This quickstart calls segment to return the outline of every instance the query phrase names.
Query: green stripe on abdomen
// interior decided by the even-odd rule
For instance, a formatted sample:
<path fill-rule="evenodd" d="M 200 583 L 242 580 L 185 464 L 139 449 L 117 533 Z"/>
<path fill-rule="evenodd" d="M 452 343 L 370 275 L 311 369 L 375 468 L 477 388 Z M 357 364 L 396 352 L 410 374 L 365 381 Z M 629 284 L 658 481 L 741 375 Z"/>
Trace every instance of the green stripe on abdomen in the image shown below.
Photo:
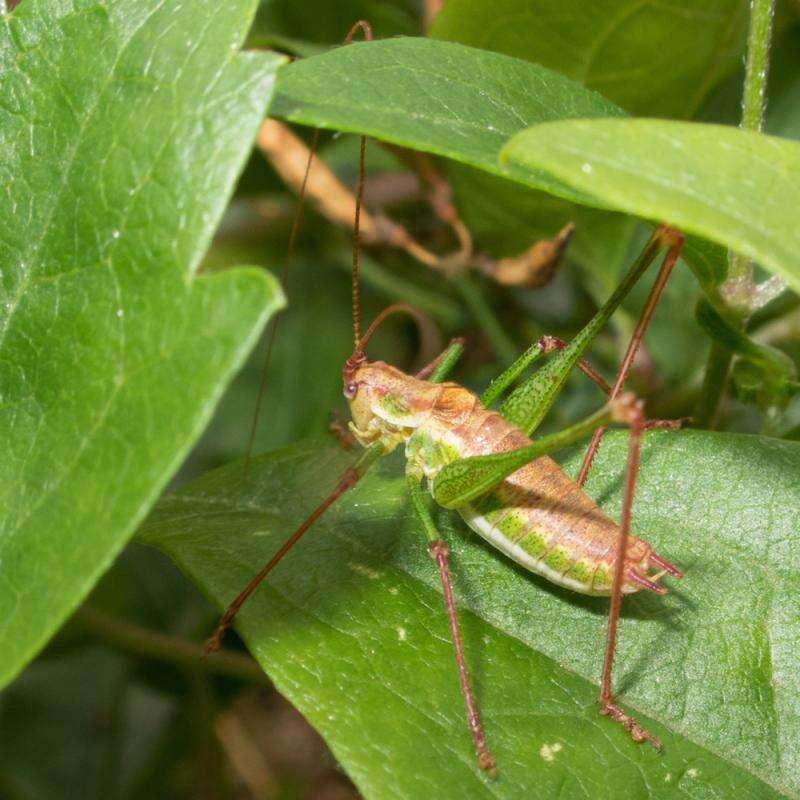
<path fill-rule="evenodd" d="M 559 544 L 557 533 L 533 527 L 525 509 L 506 507 L 500 493 L 495 490 L 482 497 L 474 504 L 458 510 L 462 517 L 472 530 L 523 567 L 546 578 L 556 584 L 584 594 L 608 594 L 608 587 L 602 584 L 594 587 L 593 580 L 597 565 L 584 559 L 575 559 L 573 553 Z"/>

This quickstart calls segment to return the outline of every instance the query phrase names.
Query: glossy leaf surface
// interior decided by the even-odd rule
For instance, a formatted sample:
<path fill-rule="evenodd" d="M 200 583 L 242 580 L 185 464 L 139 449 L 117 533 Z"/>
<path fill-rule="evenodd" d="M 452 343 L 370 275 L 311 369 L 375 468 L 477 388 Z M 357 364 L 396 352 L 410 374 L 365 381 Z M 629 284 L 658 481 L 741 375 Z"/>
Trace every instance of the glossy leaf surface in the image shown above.
<path fill-rule="evenodd" d="M 797 209 L 800 205 L 800 142 L 744 131 L 733 127 L 641 119 L 630 120 L 571 120 L 533 128 L 515 137 L 503 150 L 502 159 L 522 169 L 531 168 L 530 183 L 537 185 L 541 169 L 549 170 L 559 179 L 594 197 L 596 204 L 673 225 L 749 256 L 782 278 L 796 290 L 800 289 L 800 227 L 797 223 Z"/>
<path fill-rule="evenodd" d="M 771 439 L 692 432 L 647 434 L 634 529 L 687 572 L 665 598 L 640 593 L 625 601 L 616 687 L 664 744 L 664 755 L 633 744 L 619 727 L 597 714 L 596 701 L 607 601 L 572 594 L 525 572 L 484 544 L 448 511 L 438 517 L 451 551 L 467 652 L 490 743 L 500 763 L 500 779 L 490 782 L 476 768 L 464 719 L 437 576 L 405 494 L 401 458 L 390 459 L 343 498 L 289 556 L 243 610 L 238 630 L 276 684 L 324 735 L 366 797 L 519 797 L 537 793 L 575 798 L 730 797 L 764 798 L 798 793 L 798 739 L 798 539 L 795 534 L 800 446 Z M 230 601 L 355 457 L 332 445 L 313 440 L 257 459 L 249 479 L 243 482 L 240 462 L 211 473 L 161 502 L 140 533 L 141 540 L 164 550 L 221 607 Z M 614 435 L 604 444 L 587 490 L 614 516 L 620 512 L 620 470 L 626 453 L 626 436 Z"/>
<path fill-rule="evenodd" d="M 236 367 L 241 363 L 270 311 L 279 304 L 279 292 L 260 270 L 236 270 L 202 278 L 194 275 L 255 135 L 281 59 L 273 55 L 238 53 L 255 6 L 248 0 L 217 6 L 131 0 L 103 4 L 28 0 L 0 23 L 0 173 L 6 196 L 0 208 L 0 263 L 2 270 L 0 325 L 0 438 L 7 445 L 0 469 L 0 494 L 4 506 L 0 543 L 0 684 L 10 680 L 81 600 L 127 540 L 199 434 Z"/>

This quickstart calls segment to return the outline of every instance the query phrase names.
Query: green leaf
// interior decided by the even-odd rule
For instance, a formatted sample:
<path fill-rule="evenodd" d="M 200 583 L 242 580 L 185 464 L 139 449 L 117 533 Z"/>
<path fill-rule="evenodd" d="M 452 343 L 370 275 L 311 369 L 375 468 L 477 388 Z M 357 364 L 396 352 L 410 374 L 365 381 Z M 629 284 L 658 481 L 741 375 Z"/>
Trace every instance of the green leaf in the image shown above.
<path fill-rule="evenodd" d="M 282 314 L 279 331 L 271 351 L 267 391 L 262 400 L 254 443 L 254 452 L 262 452 L 309 435 L 322 434 L 329 429 L 331 410 L 341 398 L 341 357 L 352 348 L 350 287 L 331 258 L 318 255 L 311 261 L 302 251 L 295 256 L 288 274 L 285 291 L 289 306 Z M 266 342 L 252 354 L 225 394 L 193 455 L 195 475 L 240 457 L 245 449 L 263 371 Z M 284 254 L 276 251 L 287 246 L 284 235 L 271 253 L 263 240 L 228 253 L 224 245 L 216 244 L 210 251 L 217 263 L 242 263 L 231 259 L 244 257 L 245 263 L 279 265 Z M 310 378 L 316 384 L 313 392 L 302 390 Z M 372 314 L 372 305 L 366 305 L 365 314 Z"/>
<path fill-rule="evenodd" d="M 2 282 L 0 439 L 7 445 L 0 469 L 0 494 L 4 510 L 0 548 L 0 684 L 8 681 L 40 647 L 87 592 L 127 540 L 202 429 L 233 371 L 241 363 L 269 312 L 281 302 L 277 287 L 258 270 L 241 269 L 203 278 L 193 275 L 253 140 L 281 60 L 273 55 L 237 53 L 255 7 L 251 0 L 237 0 L 224 6 L 147 0 L 84 3 L 26 0 L 0 26 L 0 172 L 7 197 L 0 210 L 0 259 Z"/>
<path fill-rule="evenodd" d="M 527 0 L 449 0 L 430 30 L 432 36 L 503 53 L 538 63 L 561 73 L 614 101 L 633 114 L 666 117 L 691 117 L 713 84 L 734 66 L 743 49 L 747 18 L 747 3 L 743 0 L 713 0 L 699 4 L 692 0 L 667 0 L 657 3 L 642 3 L 638 0 L 539 0 L 534 4 Z"/>
<path fill-rule="evenodd" d="M 442 156 L 585 205 L 597 205 L 596 199 L 545 172 L 519 168 L 516 164 L 504 165 L 498 156 L 509 138 L 531 125 L 568 118 L 618 117 L 626 114 L 622 109 L 565 77 L 540 66 L 506 56 L 451 43 L 411 38 L 354 44 L 292 63 L 281 70 L 269 114 L 302 124 L 369 135 L 393 143 Z M 705 248 L 700 253 L 692 242 L 686 253 L 701 282 L 709 288 L 719 282 L 720 253 Z M 595 221 L 584 214 L 588 240 L 611 225 L 618 230 L 618 222 L 608 214 Z M 595 252 L 596 245 L 581 246 L 584 252 Z"/>
<path fill-rule="evenodd" d="M 602 0 L 588 4 L 582 0 L 540 0 L 533 5 L 527 0 L 449 0 L 431 27 L 431 36 L 499 52 L 546 66 L 598 92 L 635 115 L 692 117 L 711 87 L 734 66 L 744 47 L 744 32 L 748 17 L 745 0 L 713 0 L 700 6 L 692 0 L 673 0 L 644 4 L 636 0 Z M 599 305 L 611 292 L 625 264 L 624 257 L 634 231 L 630 218 L 572 204 L 459 165 L 451 165 L 447 170 L 463 218 L 467 221 L 478 245 L 499 256 L 516 255 L 537 239 L 551 236 L 569 220 L 578 224 L 567 255 L 582 268 L 584 283 Z M 725 252 L 715 254 L 711 263 L 693 242 L 686 253 L 699 279 L 709 290 L 716 285 L 720 265 L 726 265 Z M 687 301 L 687 286 L 677 287 L 674 278 L 667 287 L 667 299 L 675 297 L 675 306 L 683 308 L 682 328 L 691 336 L 698 335 L 688 316 L 693 303 Z M 657 358 L 660 373 L 669 369 L 668 364 Z M 737 86 L 737 109 L 741 92 L 741 78 Z M 680 320 L 672 318 L 672 330 Z"/>
<path fill-rule="evenodd" d="M 800 205 L 800 143 L 725 126 L 638 119 L 634 120 L 571 120 L 534 127 L 513 138 L 503 150 L 502 158 L 520 175 L 530 169 L 530 185 L 539 185 L 541 170 L 550 170 L 556 178 L 595 198 L 593 205 L 620 210 L 648 219 L 665 222 L 728 247 L 760 262 L 763 266 L 786 280 L 796 290 L 800 290 L 800 227 L 797 223 L 797 209 Z"/>
<path fill-rule="evenodd" d="M 440 155 L 501 175 L 507 174 L 497 156 L 508 138 L 536 123 L 569 117 L 621 116 L 624 112 L 601 96 L 548 69 L 513 58 L 460 45 L 413 37 L 354 44 L 292 63 L 280 71 L 276 93 L 269 114 L 295 122 L 324 128 L 365 134 L 411 148 Z M 581 193 L 559 184 L 542 172 L 539 187 L 573 199 L 584 199 Z"/>
<path fill-rule="evenodd" d="M 564 591 L 512 565 L 445 511 L 439 516 L 451 553 L 467 651 L 489 741 L 501 768 L 495 782 L 478 774 L 464 718 L 438 580 L 407 498 L 399 453 L 368 476 L 329 511 L 242 610 L 238 630 L 277 686 L 323 734 L 366 798 L 562 797 L 575 798 L 729 797 L 766 798 L 800 792 L 800 718 L 797 713 L 800 574 L 796 514 L 800 498 L 800 445 L 770 439 L 687 431 L 646 434 L 634 528 L 687 573 L 666 598 L 640 594 L 625 600 L 615 686 L 664 744 L 664 754 L 633 744 L 622 729 L 597 713 L 595 684 L 600 674 L 607 601 Z M 241 464 L 230 465 L 163 499 L 139 535 L 168 553 L 221 609 L 334 484 L 336 475 L 355 458 L 331 444 L 312 440 L 257 459 L 249 482 L 241 481 Z M 612 434 L 602 447 L 587 490 L 614 516 L 620 512 L 620 478 L 628 439 Z"/>

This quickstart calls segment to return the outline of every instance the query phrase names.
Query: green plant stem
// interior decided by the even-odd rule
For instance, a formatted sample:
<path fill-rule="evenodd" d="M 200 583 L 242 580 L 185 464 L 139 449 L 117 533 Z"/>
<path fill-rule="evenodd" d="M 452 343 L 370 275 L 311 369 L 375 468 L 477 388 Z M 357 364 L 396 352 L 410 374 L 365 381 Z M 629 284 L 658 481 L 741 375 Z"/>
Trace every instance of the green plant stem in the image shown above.
<path fill-rule="evenodd" d="M 186 665 L 185 673 L 191 694 L 189 714 L 192 733 L 195 741 L 194 753 L 195 765 L 194 774 L 195 790 L 193 796 L 201 800 L 223 800 L 230 797 L 222 767 L 223 754 L 215 734 L 214 724 L 217 714 L 217 704 L 213 688 L 206 673 L 196 665 Z"/>
<path fill-rule="evenodd" d="M 694 414 L 695 422 L 701 428 L 714 429 L 721 398 L 728 379 L 733 353 L 715 341 L 712 341 L 706 368 L 700 397 Z"/>
<path fill-rule="evenodd" d="M 751 11 L 747 50 L 746 71 L 743 91 L 741 129 L 760 132 L 764 129 L 764 118 L 769 57 L 774 7 L 774 0 L 751 0 Z M 728 284 L 745 283 L 749 285 L 752 281 L 752 263 L 748 258 L 739 254 L 732 254 L 729 265 Z"/>
<path fill-rule="evenodd" d="M 138 657 L 148 658 L 202 669 L 206 671 L 240 679 L 252 683 L 269 684 L 267 677 L 253 660 L 240 654 L 223 650 L 209 657 L 205 656 L 200 646 L 162 633 L 151 631 L 134 624 L 116 618 L 98 610 L 85 606 L 76 613 L 75 618 L 85 629 L 114 647 Z"/>
<path fill-rule="evenodd" d="M 403 301 L 426 313 L 448 329 L 457 330 L 462 327 L 467 316 L 457 300 L 438 294 L 408 280 L 385 268 L 374 260 L 363 254 L 361 258 L 361 277 L 365 285 L 384 293 L 394 301 Z M 350 274 L 351 266 L 347 258 L 336 258 L 335 263 Z"/>
<path fill-rule="evenodd" d="M 768 67 L 775 0 L 751 0 L 751 13 L 748 37 L 748 46 L 742 108 L 742 118 L 740 127 L 747 130 L 763 131 Z"/>
<path fill-rule="evenodd" d="M 774 10 L 774 0 L 751 0 L 751 8 L 748 38 L 745 79 L 743 89 L 741 129 L 763 131 L 769 58 Z M 698 423 L 704 427 L 713 427 L 718 415 L 718 409 L 726 388 L 734 353 L 713 342 L 706 367 L 702 393 L 695 416 Z M 739 253 L 730 253 L 727 279 L 721 288 L 721 293 L 725 301 L 735 313 L 743 327 L 751 308 L 751 296 L 757 288 L 753 285 L 752 272 L 752 261 Z"/>

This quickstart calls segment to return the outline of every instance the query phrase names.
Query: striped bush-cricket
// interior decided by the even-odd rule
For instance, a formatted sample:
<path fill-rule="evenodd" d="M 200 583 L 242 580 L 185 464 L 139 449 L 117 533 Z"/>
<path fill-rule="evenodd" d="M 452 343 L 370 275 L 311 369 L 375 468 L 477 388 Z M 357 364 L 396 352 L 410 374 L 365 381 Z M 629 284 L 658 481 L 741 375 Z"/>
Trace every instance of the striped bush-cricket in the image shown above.
<path fill-rule="evenodd" d="M 642 590 L 663 594 L 662 576 L 682 577 L 679 569 L 630 532 L 642 433 L 650 427 L 673 427 L 676 423 L 645 420 L 642 401 L 622 388 L 662 291 L 682 249 L 683 235 L 666 225 L 657 229 L 607 302 L 569 344 L 548 335 L 540 338 L 493 382 L 480 397 L 460 385 L 445 380 L 464 348 L 458 339 L 414 376 L 388 364 L 368 359 L 364 350 L 378 326 L 391 314 L 415 312 L 403 303 L 390 306 L 362 333 L 359 270 L 360 248 L 359 225 L 363 197 L 365 137 L 361 137 L 353 232 L 352 302 L 354 346 L 343 367 L 343 392 L 351 411 L 350 431 L 365 451 L 339 478 L 332 490 L 229 605 L 205 649 L 215 651 L 242 604 L 323 513 L 359 481 L 375 462 L 401 445 L 405 447 L 408 494 L 440 577 L 462 695 L 479 766 L 490 773 L 496 769 L 472 689 L 462 645 L 446 547 L 422 492 L 425 483 L 437 505 L 457 511 L 471 529 L 521 566 L 575 592 L 610 597 L 605 650 L 598 710 L 621 725 L 636 743 L 647 741 L 659 748 L 659 741 L 617 704 L 612 692 L 612 674 L 622 596 Z M 666 249 L 665 254 L 612 386 L 608 385 L 581 355 L 652 262 Z M 619 524 L 607 517 L 582 488 L 608 424 L 617 422 L 630 428 L 622 509 Z M 578 366 L 608 397 L 600 410 L 559 432 L 536 439 L 530 438 L 552 405 L 572 368 Z M 577 481 L 569 478 L 549 455 L 581 440 L 592 435 Z M 282 275 L 290 263 L 299 224 L 305 186 L 303 181 Z M 549 354 L 546 364 L 512 389 L 533 362 Z M 359 21 L 348 34 L 346 44 L 360 28 L 369 39 L 369 24 Z M 277 327 L 274 322 L 269 337 L 266 368 Z M 304 176 L 308 174 L 316 145 L 315 134 Z M 507 393 L 498 410 L 493 406 Z"/>

